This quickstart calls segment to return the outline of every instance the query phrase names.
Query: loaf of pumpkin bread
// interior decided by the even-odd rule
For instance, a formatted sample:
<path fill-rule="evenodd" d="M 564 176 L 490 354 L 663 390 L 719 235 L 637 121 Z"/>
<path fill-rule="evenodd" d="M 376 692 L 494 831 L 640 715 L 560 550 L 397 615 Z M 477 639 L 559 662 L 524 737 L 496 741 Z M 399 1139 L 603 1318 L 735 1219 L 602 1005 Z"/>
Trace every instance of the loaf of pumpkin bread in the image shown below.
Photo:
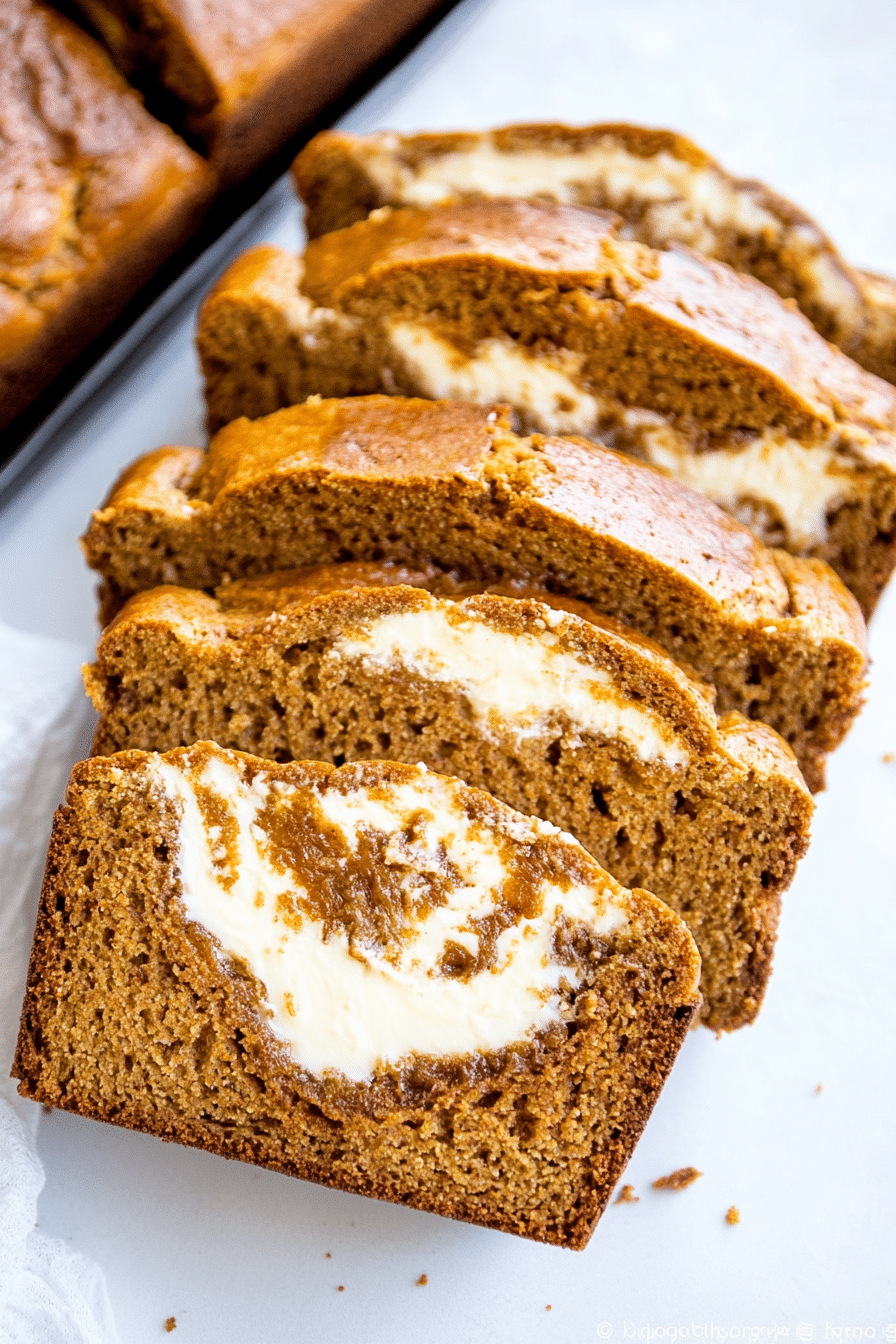
<path fill-rule="evenodd" d="M 196 227 L 212 196 L 213 178 L 209 168 L 171 130 L 151 117 L 93 38 L 37 0 L 0 0 L 0 101 L 3 111 L 3 141 L 0 153 L 0 428 L 6 427 L 117 314 Z"/>
<path fill-rule="evenodd" d="M 228 186 L 247 176 L 339 96 L 377 60 L 436 8 L 442 0 L 268 0 L 264 5 L 245 0 L 216 0 L 212 5 L 198 0 L 70 0 L 98 31 L 124 76 L 144 92 L 150 104 L 208 154 L 222 185 Z"/>

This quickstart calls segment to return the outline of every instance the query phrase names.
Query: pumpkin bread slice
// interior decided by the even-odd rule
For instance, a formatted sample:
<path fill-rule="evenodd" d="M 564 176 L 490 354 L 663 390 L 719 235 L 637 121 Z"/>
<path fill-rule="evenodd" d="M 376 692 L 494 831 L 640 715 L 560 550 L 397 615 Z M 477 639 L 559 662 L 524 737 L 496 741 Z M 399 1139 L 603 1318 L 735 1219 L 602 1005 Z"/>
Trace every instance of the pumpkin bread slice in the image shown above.
<path fill-rule="evenodd" d="M 792 746 L 811 789 L 822 788 L 825 756 L 841 741 L 862 703 L 866 665 L 864 624 L 854 600 L 826 564 L 767 550 L 750 532 L 701 496 L 622 454 L 572 439 L 515 436 L 500 412 L 471 405 L 375 397 L 311 402 L 254 422 L 236 421 L 216 436 L 208 451 L 168 447 L 146 455 L 127 470 L 93 518 L 83 543 L 89 562 L 102 576 L 102 619 L 106 623 L 133 593 L 167 583 L 202 589 L 275 570 L 347 560 L 428 564 L 471 581 L 519 580 L 579 600 L 655 641 L 717 689 L 719 712 L 733 710 L 768 723 Z"/>
<path fill-rule="evenodd" d="M 331 1186 L 572 1248 L 585 1246 L 656 1100 L 698 1004 L 699 957 L 683 922 L 654 896 L 620 887 L 573 839 L 458 782 L 400 763 L 270 763 L 207 743 L 161 756 L 134 751 L 77 765 L 53 831 L 14 1069 L 22 1094 L 51 1105 Z"/>

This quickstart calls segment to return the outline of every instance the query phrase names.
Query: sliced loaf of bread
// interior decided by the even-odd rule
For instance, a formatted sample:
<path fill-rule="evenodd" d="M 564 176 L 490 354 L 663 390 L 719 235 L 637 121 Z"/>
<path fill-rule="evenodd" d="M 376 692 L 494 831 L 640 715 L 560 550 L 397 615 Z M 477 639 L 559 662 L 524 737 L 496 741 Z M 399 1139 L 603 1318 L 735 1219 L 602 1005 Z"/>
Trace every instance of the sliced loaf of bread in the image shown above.
<path fill-rule="evenodd" d="M 101 754 L 136 748 L 167 751 L 205 738 L 273 760 L 316 759 L 336 763 L 381 758 L 425 765 L 483 788 L 520 811 L 539 816 L 575 836 L 625 886 L 646 887 L 671 905 L 688 924 L 702 954 L 703 1021 L 715 1029 L 733 1029 L 754 1019 L 769 977 L 781 898 L 808 843 L 812 801 L 789 748 L 771 729 L 733 712 L 717 717 L 711 689 L 682 670 L 659 647 L 577 604 L 534 591 L 526 597 L 489 593 L 449 599 L 406 584 L 408 578 L 439 589 L 439 580 L 384 566 L 339 565 L 234 582 L 213 596 L 172 586 L 137 595 L 104 633 L 86 683 L 101 717 L 93 750 Z"/>

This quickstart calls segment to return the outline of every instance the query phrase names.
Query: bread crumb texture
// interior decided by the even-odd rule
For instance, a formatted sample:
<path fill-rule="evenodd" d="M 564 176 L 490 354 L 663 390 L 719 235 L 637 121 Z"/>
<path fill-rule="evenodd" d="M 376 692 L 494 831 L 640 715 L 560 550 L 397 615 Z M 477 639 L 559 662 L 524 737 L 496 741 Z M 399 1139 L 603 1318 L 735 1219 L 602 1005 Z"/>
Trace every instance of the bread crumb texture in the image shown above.
<path fill-rule="evenodd" d="M 732 1204 L 727 1211 L 725 1217 L 726 1224 L 733 1226 L 739 1224 L 741 1220 L 739 1211 L 737 1207 Z"/>
<path fill-rule="evenodd" d="M 630 1204 L 639 1202 L 639 1197 L 634 1194 L 634 1186 L 630 1184 L 625 1184 L 622 1187 L 614 1203 L 618 1205 L 621 1204 Z"/>
<path fill-rule="evenodd" d="M 211 430 L 303 401 L 310 394 L 338 397 L 383 393 L 509 403 L 528 432 L 577 434 L 642 458 L 714 497 L 767 543 L 830 562 L 869 615 L 896 562 L 896 388 L 855 365 L 765 285 L 686 249 L 658 252 L 614 234 L 610 215 L 568 206 L 500 199 L 385 212 L 311 242 L 301 259 L 267 246 L 239 257 L 205 300 L 196 329 Z"/>
<path fill-rule="evenodd" d="M 379 1066 L 365 1083 L 300 1067 L 272 1031 L 263 990 L 247 964 L 229 956 L 185 913 L 179 865 L 180 821 L 175 803 L 155 785 L 159 757 L 132 751 L 78 765 L 55 822 L 15 1066 L 23 1094 L 60 1107 L 306 1179 L 575 1249 L 584 1247 L 626 1164 L 698 1007 L 699 960 L 693 940 L 678 917 L 651 894 L 620 888 L 583 849 L 556 836 L 556 882 L 586 871 L 628 912 L 624 923 L 595 939 L 577 922 L 556 944 L 569 968 L 555 1024 L 499 1053 L 447 1057 L 412 1055 L 399 1066 Z M 385 761 L 340 767 L 311 762 L 279 764 L 228 752 L 241 769 L 275 789 L 386 790 L 420 776 L 418 768 Z M 484 793 L 453 780 L 445 782 L 502 841 L 518 845 L 521 864 L 529 849 L 499 827 L 523 824 L 523 818 Z M 365 909 L 360 886 L 333 892 L 345 917 Z"/>
<path fill-rule="evenodd" d="M 719 711 L 735 710 L 775 728 L 793 749 L 810 789 L 823 786 L 824 756 L 843 739 L 864 698 L 867 659 L 864 624 L 856 602 L 826 565 L 765 548 L 714 504 L 650 469 L 607 449 L 562 439 L 519 438 L 500 412 L 465 404 L 374 396 L 296 406 L 260 421 L 237 420 L 214 438 L 208 451 L 165 447 L 138 460 L 125 472 L 91 522 L 83 544 L 88 563 L 103 576 L 101 620 L 107 623 L 133 594 L 168 583 L 203 589 L 280 570 L 348 561 L 430 566 L 466 580 L 534 583 L 583 602 L 655 641 L 717 688 Z"/>
<path fill-rule="evenodd" d="M 661 1177 L 653 1182 L 653 1189 L 679 1191 L 687 1188 L 704 1175 L 694 1167 L 688 1166 L 674 1171 L 667 1176 Z"/>
<path fill-rule="evenodd" d="M 409 135 L 383 132 L 363 136 L 328 129 L 312 139 L 296 158 L 292 171 L 299 196 L 305 203 L 308 238 L 352 225 L 377 207 L 443 202 L 463 191 L 466 198 L 518 195 L 614 211 L 624 218 L 626 236 L 659 249 L 681 243 L 762 281 L 792 305 L 794 299 L 819 332 L 867 368 L 893 382 L 896 375 L 896 317 L 892 282 L 853 269 L 813 220 L 758 181 L 736 179 L 692 141 L 673 131 L 635 125 L 607 123 L 572 127 L 560 124 L 511 125 L 484 132 L 427 132 Z"/>
<path fill-rule="evenodd" d="M 625 886 L 649 889 L 679 913 L 694 934 L 703 958 L 703 1020 L 714 1029 L 734 1029 L 756 1016 L 770 971 L 780 902 L 806 846 L 812 805 L 787 748 L 768 728 L 734 714 L 716 716 L 711 692 L 655 646 L 583 605 L 528 586 L 483 592 L 465 584 L 445 598 L 428 591 L 447 579 L 397 565 L 344 563 L 232 582 L 214 600 L 203 593 L 168 586 L 134 598 L 100 641 L 97 663 L 86 676 L 101 719 L 93 749 L 98 756 L 128 749 L 169 750 L 204 738 L 272 760 L 403 760 L 478 785 L 526 815 L 537 815 L 570 833 Z M 547 646 L 565 670 L 562 686 L 592 694 L 590 677 L 606 677 L 623 714 L 652 722 L 677 753 L 671 762 L 656 754 L 645 760 L 630 740 L 587 728 L 561 693 L 526 689 L 517 711 L 507 701 L 512 686 L 546 683 L 553 662 L 542 657 Z M 445 671 L 434 648 L 451 636 L 478 653 L 474 674 L 499 692 L 480 715 L 470 711 L 482 698 L 463 670 Z M 377 639 L 391 629 L 382 655 L 374 657 Z M 525 680 L 505 679 L 508 666 Z"/>

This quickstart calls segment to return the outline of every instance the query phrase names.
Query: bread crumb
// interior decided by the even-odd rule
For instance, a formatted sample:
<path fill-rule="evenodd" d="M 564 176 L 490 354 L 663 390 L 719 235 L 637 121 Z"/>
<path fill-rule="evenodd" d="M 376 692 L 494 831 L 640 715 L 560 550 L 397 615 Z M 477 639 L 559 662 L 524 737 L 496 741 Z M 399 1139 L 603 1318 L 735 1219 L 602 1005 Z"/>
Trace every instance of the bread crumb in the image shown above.
<path fill-rule="evenodd" d="M 887 752 L 882 757 L 882 762 L 886 764 L 893 763 L 896 759 L 896 753 L 892 752 Z"/>
<path fill-rule="evenodd" d="M 659 1178 L 653 1182 L 653 1188 L 678 1191 L 687 1188 L 704 1174 L 692 1166 L 674 1170 L 670 1175 Z"/>
<path fill-rule="evenodd" d="M 634 1186 L 630 1184 L 624 1184 L 613 1204 L 627 1204 L 639 1202 L 639 1198 L 634 1194 Z"/>
<path fill-rule="evenodd" d="M 546 1311 L 550 1312 L 552 1309 L 551 1304 L 547 1304 L 545 1308 Z"/>
<path fill-rule="evenodd" d="M 821 1095 L 824 1089 L 823 1085 L 820 1081 L 815 1089 L 816 1095 Z"/>
<path fill-rule="evenodd" d="M 330 1259 L 331 1257 L 331 1253 L 329 1252 L 327 1252 L 325 1256 L 325 1258 Z"/>
<path fill-rule="evenodd" d="M 726 1224 L 733 1226 L 740 1223 L 740 1213 L 737 1207 L 733 1205 L 728 1208 L 725 1217 Z"/>
<path fill-rule="evenodd" d="M 428 1276 L 422 1273 L 416 1282 L 416 1286 L 428 1286 Z"/>
<path fill-rule="evenodd" d="M 54 1108 L 51 1106 L 43 1103 L 41 1108 L 44 1115 L 48 1115 L 52 1114 Z"/>
<path fill-rule="evenodd" d="M 170 1316 L 165 1320 L 164 1328 L 166 1333 L 170 1333 L 174 1331 L 176 1327 L 176 1319 L 174 1316 Z"/>
<path fill-rule="evenodd" d="M 344 1292 L 344 1285 L 339 1285 L 337 1289 L 338 1292 Z"/>

